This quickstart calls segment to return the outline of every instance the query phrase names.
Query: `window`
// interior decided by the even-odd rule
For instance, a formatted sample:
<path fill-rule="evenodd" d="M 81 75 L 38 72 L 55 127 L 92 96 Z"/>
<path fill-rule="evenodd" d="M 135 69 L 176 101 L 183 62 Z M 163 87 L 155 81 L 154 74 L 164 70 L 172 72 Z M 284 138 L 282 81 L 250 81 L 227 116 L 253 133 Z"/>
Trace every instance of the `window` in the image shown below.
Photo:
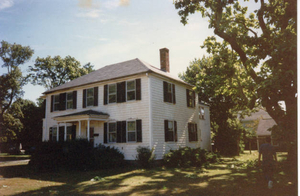
<path fill-rule="evenodd" d="M 165 120 L 165 141 L 167 142 L 171 141 L 175 141 L 176 143 L 177 139 L 177 125 L 176 121 L 171 121 Z"/>
<path fill-rule="evenodd" d="M 164 102 L 167 102 L 175 104 L 176 102 L 175 97 L 176 99 L 175 92 L 175 85 L 171 83 L 165 82 L 164 80 L 163 84 L 164 98 Z"/>
<path fill-rule="evenodd" d="M 200 106 L 199 107 L 199 119 L 204 119 L 205 113 L 204 107 Z"/>
<path fill-rule="evenodd" d="M 112 84 L 108 85 L 108 97 L 109 103 L 115 103 L 117 98 L 117 89 L 116 84 Z"/>
<path fill-rule="evenodd" d="M 68 126 L 67 129 L 67 136 L 66 140 L 69 141 L 73 140 L 72 139 L 72 126 Z"/>
<path fill-rule="evenodd" d="M 187 103 L 187 107 L 189 107 L 194 108 L 195 106 L 195 92 L 191 90 L 187 89 L 186 88 Z"/>
<path fill-rule="evenodd" d="M 94 106 L 94 88 L 89 88 L 91 89 L 87 89 L 86 94 L 87 92 L 86 96 L 86 100 L 87 106 Z"/>
<path fill-rule="evenodd" d="M 51 133 L 52 136 L 51 141 L 57 141 L 57 135 L 58 133 L 56 125 L 55 127 L 52 127 L 52 135 Z"/>
<path fill-rule="evenodd" d="M 188 128 L 189 142 L 198 141 L 197 126 L 197 124 L 195 123 L 188 123 Z"/>
<path fill-rule="evenodd" d="M 73 92 L 69 92 L 68 94 L 67 92 L 66 99 L 66 108 L 69 109 L 73 109 Z"/>
<path fill-rule="evenodd" d="M 131 81 L 127 81 L 126 85 L 127 89 L 127 101 L 134 100 L 136 99 L 136 87 L 135 80 Z"/>
<path fill-rule="evenodd" d="M 53 110 L 55 111 L 59 111 L 60 101 L 60 95 L 54 95 L 53 106 Z"/>
<path fill-rule="evenodd" d="M 136 142 L 136 121 L 128 121 L 127 124 L 127 141 L 130 142 Z"/>
<path fill-rule="evenodd" d="M 108 133 L 108 142 L 112 143 L 116 142 L 117 136 L 117 123 L 109 123 L 108 126 L 109 124 Z"/>

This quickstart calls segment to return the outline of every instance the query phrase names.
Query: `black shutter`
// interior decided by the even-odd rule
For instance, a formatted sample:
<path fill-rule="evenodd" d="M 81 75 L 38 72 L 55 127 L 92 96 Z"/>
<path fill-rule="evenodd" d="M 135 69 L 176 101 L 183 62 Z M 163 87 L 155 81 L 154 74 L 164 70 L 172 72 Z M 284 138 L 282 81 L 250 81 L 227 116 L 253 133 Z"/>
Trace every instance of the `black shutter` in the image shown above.
<path fill-rule="evenodd" d="M 136 100 L 141 100 L 141 79 L 136 79 Z"/>
<path fill-rule="evenodd" d="M 94 87 L 94 106 L 98 106 L 98 87 Z"/>
<path fill-rule="evenodd" d="M 77 109 L 77 91 L 73 91 L 73 109 Z"/>
<path fill-rule="evenodd" d="M 137 134 L 137 142 L 142 142 L 142 120 L 136 120 L 136 124 Z"/>
<path fill-rule="evenodd" d="M 108 97 L 108 85 L 104 85 L 104 105 L 107 105 L 108 101 L 107 99 Z"/>
<path fill-rule="evenodd" d="M 86 108 L 86 95 L 87 97 L 86 93 L 87 91 L 85 88 L 83 91 L 83 108 Z"/>
<path fill-rule="evenodd" d="M 120 82 L 122 83 L 117 83 L 117 103 L 121 103 L 126 101 L 126 82 Z"/>
<path fill-rule="evenodd" d="M 51 112 L 53 112 L 53 111 L 54 103 L 53 105 L 54 99 L 54 95 L 51 95 L 51 103 L 50 104 Z"/>
<path fill-rule="evenodd" d="M 188 123 L 188 132 L 189 142 L 193 141 L 192 137 L 191 128 L 192 124 L 190 123 Z"/>
<path fill-rule="evenodd" d="M 117 143 L 122 143 L 122 121 L 117 121 Z"/>
<path fill-rule="evenodd" d="M 168 83 L 164 81 L 163 84 L 163 88 L 164 102 L 168 102 Z"/>
<path fill-rule="evenodd" d="M 107 123 L 104 123 L 104 137 L 103 140 L 104 138 L 104 143 L 107 143 Z"/>
<path fill-rule="evenodd" d="M 52 133 L 53 135 L 52 131 L 52 127 L 50 127 L 49 130 L 49 141 L 52 141 Z"/>
<path fill-rule="evenodd" d="M 122 121 L 122 130 L 121 128 L 122 132 L 121 130 L 122 139 L 121 142 L 124 143 L 126 143 L 127 139 L 126 141 L 126 132 L 127 128 L 126 130 L 127 125 L 126 127 L 126 121 Z"/>
<path fill-rule="evenodd" d="M 174 121 L 174 137 L 175 137 L 174 141 L 177 142 L 177 121 Z"/>
<path fill-rule="evenodd" d="M 186 95 L 187 103 L 187 107 L 190 107 L 190 102 L 189 89 L 186 89 Z"/>
<path fill-rule="evenodd" d="M 193 90 L 193 99 L 194 109 L 196 106 L 196 102 L 195 101 L 196 95 L 195 97 L 195 92 Z"/>
<path fill-rule="evenodd" d="M 64 133 L 65 135 L 64 131 L 64 127 L 59 127 L 59 141 L 64 141 Z"/>
<path fill-rule="evenodd" d="M 66 110 L 66 93 L 62 93 L 58 96 L 60 97 L 59 110 L 62 110 L 60 111 L 65 110 Z"/>
<path fill-rule="evenodd" d="M 164 126 L 165 138 L 165 142 L 169 141 L 168 132 L 168 120 L 164 120 Z"/>
<path fill-rule="evenodd" d="M 72 125 L 72 139 L 70 140 L 75 140 L 76 138 L 76 125 Z"/>
<path fill-rule="evenodd" d="M 172 97 L 173 95 L 173 104 L 176 104 L 176 100 L 175 91 L 175 84 L 172 84 L 172 90 L 173 88 L 172 92 L 173 91 Z"/>

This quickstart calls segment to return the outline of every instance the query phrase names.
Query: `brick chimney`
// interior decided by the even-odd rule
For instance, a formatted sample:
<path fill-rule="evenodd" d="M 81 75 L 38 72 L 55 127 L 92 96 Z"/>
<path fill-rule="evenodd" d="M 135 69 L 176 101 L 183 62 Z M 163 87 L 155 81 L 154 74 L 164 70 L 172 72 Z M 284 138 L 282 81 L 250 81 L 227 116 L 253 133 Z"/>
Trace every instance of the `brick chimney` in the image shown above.
<path fill-rule="evenodd" d="M 163 49 L 160 49 L 160 60 L 161 70 L 166 72 L 170 72 L 169 59 L 169 49 L 165 48 L 161 48 Z"/>

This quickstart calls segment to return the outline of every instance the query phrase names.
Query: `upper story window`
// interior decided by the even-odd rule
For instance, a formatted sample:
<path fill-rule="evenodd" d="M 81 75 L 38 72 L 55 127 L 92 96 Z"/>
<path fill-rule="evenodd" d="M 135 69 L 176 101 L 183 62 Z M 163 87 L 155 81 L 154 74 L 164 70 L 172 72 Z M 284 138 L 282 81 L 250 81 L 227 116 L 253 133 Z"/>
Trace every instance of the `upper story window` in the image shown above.
<path fill-rule="evenodd" d="M 171 83 L 169 83 L 165 81 L 163 83 L 164 102 L 167 102 L 175 104 L 176 102 L 175 89 L 175 85 Z"/>
<path fill-rule="evenodd" d="M 117 85 L 115 84 L 112 84 L 108 85 L 108 97 L 109 103 L 115 103 L 117 100 Z"/>
<path fill-rule="evenodd" d="M 66 99 L 66 108 L 69 109 L 73 109 L 73 92 L 69 92 L 68 94 L 67 92 Z"/>
<path fill-rule="evenodd" d="M 53 111 L 59 111 L 60 107 L 60 95 L 54 95 L 53 104 Z"/>
<path fill-rule="evenodd" d="M 136 99 L 136 85 L 135 80 L 131 80 L 133 81 L 128 81 L 126 82 L 127 94 L 127 101 L 134 100 Z"/>
<path fill-rule="evenodd" d="M 195 92 L 191 90 L 187 89 L 186 90 L 187 103 L 187 107 L 189 107 L 194 108 L 195 106 Z"/>
<path fill-rule="evenodd" d="M 199 107 L 199 119 L 204 119 L 205 113 L 204 107 L 200 106 Z"/>
<path fill-rule="evenodd" d="M 165 142 L 168 142 L 173 141 L 177 142 L 177 123 L 176 121 L 172 121 L 166 120 L 164 121 L 165 133 Z"/>
<path fill-rule="evenodd" d="M 87 106 L 94 106 L 94 88 L 89 88 L 91 89 L 87 89 L 86 93 L 87 92 L 86 98 L 87 104 Z"/>

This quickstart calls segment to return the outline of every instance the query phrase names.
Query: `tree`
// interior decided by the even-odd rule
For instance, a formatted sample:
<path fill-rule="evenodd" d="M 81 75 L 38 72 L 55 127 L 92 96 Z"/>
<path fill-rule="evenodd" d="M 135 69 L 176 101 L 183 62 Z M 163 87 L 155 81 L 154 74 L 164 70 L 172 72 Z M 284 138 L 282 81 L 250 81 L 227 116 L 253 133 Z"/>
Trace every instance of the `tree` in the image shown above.
<path fill-rule="evenodd" d="M 248 82 L 244 75 L 239 73 L 234 73 L 237 71 L 241 72 L 241 68 L 238 67 L 238 64 L 233 64 L 229 62 L 222 62 L 218 55 L 214 57 L 204 57 L 201 59 L 196 59 L 192 61 L 187 69 L 187 71 L 179 75 L 180 78 L 189 83 L 195 85 L 195 89 L 199 97 L 199 101 L 210 105 L 211 123 L 212 134 L 216 149 L 222 154 L 229 155 L 237 155 L 241 150 L 240 145 L 242 142 L 242 135 L 244 130 L 238 120 L 237 115 L 239 111 L 247 111 L 248 107 L 245 103 L 245 100 L 240 99 L 240 95 L 241 91 L 239 90 L 244 84 Z"/>
<path fill-rule="evenodd" d="M 89 63 L 81 67 L 81 63 L 74 58 L 75 57 L 67 56 L 64 59 L 59 56 L 53 57 L 49 56 L 45 58 L 38 57 L 35 62 L 34 66 L 30 66 L 29 69 L 30 73 L 28 77 L 31 79 L 32 84 L 36 85 L 43 85 L 46 89 L 50 89 L 56 87 L 74 79 L 93 71 L 93 66 Z"/>
<path fill-rule="evenodd" d="M 15 100 L 23 95 L 22 87 L 26 84 L 26 80 L 22 75 L 21 69 L 18 67 L 23 64 L 29 60 L 33 54 L 34 51 L 28 46 L 24 46 L 17 44 L 10 44 L 5 41 L 1 41 L 0 56 L 2 63 L 2 67 L 7 69 L 7 73 L 2 74 L 0 77 L 0 137 L 2 138 L 3 135 L 5 135 L 4 131 L 9 131 L 6 126 L 9 124 L 4 124 L 4 115 L 7 120 L 8 118 L 12 120 L 12 116 L 6 113 L 10 107 L 14 100 Z"/>
<path fill-rule="evenodd" d="M 296 157 L 297 145 L 297 44 L 297 0 L 269 0 L 268 2 L 255 0 L 255 3 L 260 7 L 249 14 L 246 6 L 241 6 L 237 0 L 179 0 L 175 2 L 175 8 L 180 10 L 178 13 L 181 17 L 181 21 L 185 26 L 188 20 L 188 16 L 196 12 L 201 12 L 202 16 L 209 19 L 209 28 L 213 28 L 215 34 L 221 38 L 224 42 L 218 42 L 214 36 L 206 38 L 204 45 L 209 53 L 222 57 L 231 50 L 233 54 L 243 67 L 246 75 L 250 78 L 251 82 L 242 89 L 254 92 L 250 97 L 246 96 L 240 98 L 250 103 L 258 100 L 276 122 L 279 128 L 285 131 L 285 138 L 291 146 L 289 153 L 289 157 Z M 285 109 L 280 105 L 281 101 L 285 103 Z M 224 50 L 219 50 L 222 45 Z"/>

